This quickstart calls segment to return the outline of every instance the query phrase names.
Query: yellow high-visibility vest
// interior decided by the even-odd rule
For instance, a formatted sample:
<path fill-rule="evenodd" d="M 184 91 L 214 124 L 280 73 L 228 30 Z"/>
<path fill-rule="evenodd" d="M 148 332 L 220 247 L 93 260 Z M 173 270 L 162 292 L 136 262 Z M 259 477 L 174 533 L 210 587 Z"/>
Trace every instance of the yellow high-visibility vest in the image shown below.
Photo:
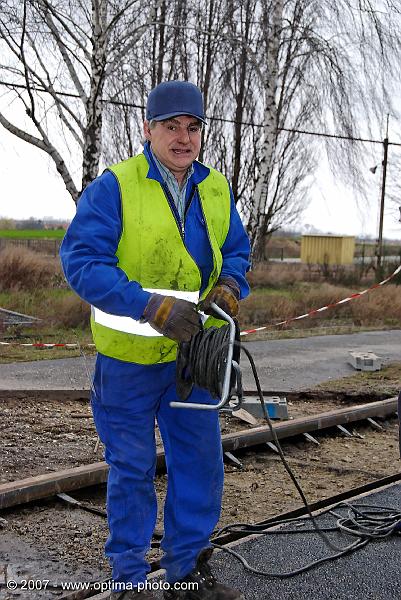
<path fill-rule="evenodd" d="M 201 275 L 198 267 L 184 244 L 183 233 L 179 227 L 160 183 L 147 177 L 149 167 L 145 156 L 140 154 L 109 168 L 117 179 L 120 188 L 122 208 L 122 233 L 116 253 L 118 265 L 126 274 L 129 280 L 138 282 L 145 290 L 187 299 L 195 303 L 204 298 L 215 284 L 221 272 L 222 262 L 221 250 L 228 232 L 230 220 L 230 190 L 226 178 L 216 170 L 210 168 L 210 173 L 198 186 L 199 197 L 213 256 L 213 269 L 206 288 L 199 299 Z M 161 335 L 147 323 L 143 324 L 131 318 L 108 314 L 92 306 L 91 327 L 97 350 L 103 354 L 124 361 L 146 364 L 153 364 L 173 361 L 176 357 L 177 343 Z M 222 321 L 209 317 L 205 326 L 222 325 Z"/>

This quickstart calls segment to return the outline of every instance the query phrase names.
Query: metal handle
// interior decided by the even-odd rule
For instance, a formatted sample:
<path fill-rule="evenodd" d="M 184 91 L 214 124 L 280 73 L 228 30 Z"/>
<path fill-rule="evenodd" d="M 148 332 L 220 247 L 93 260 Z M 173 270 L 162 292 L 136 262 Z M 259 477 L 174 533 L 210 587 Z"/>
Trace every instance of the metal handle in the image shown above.
<path fill-rule="evenodd" d="M 218 404 L 213 405 L 191 402 L 178 402 L 176 401 L 170 402 L 170 406 L 176 408 L 190 408 L 198 410 L 218 410 L 225 405 L 229 398 L 232 366 L 232 361 L 236 331 L 235 323 L 232 318 L 213 302 L 210 305 L 214 312 L 218 314 L 222 319 L 227 321 L 230 327 L 228 347 L 227 359 L 221 399 Z"/>

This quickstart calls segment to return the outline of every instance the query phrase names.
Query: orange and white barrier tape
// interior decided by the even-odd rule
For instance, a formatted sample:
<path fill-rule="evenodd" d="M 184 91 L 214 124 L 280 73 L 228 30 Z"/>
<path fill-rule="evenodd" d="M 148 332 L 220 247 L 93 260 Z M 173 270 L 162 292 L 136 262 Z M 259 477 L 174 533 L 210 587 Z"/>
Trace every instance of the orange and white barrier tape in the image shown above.
<path fill-rule="evenodd" d="M 3 346 L 16 345 L 24 347 L 49 348 L 61 347 L 71 349 L 76 348 L 89 347 L 93 347 L 96 345 L 92 343 L 87 344 L 69 343 L 43 343 L 39 342 L 33 343 L 6 342 L 0 341 L 0 345 Z"/>
<path fill-rule="evenodd" d="M 345 304 L 362 296 L 375 289 L 381 287 L 397 275 L 401 270 L 401 264 L 392 274 L 381 282 L 376 284 L 365 290 L 355 293 L 348 297 L 334 303 L 329 304 L 318 309 L 313 309 L 302 315 L 290 318 L 280 322 L 252 329 L 241 331 L 239 335 L 243 336 L 248 335 L 274 327 L 285 325 L 292 322 L 303 319 L 322 312 L 339 305 Z"/>
<path fill-rule="evenodd" d="M 355 293 L 348 297 L 334 303 L 329 304 L 318 309 L 313 309 L 302 315 L 290 318 L 280 322 L 267 325 L 252 329 L 241 331 L 239 335 L 243 336 L 248 335 L 274 327 L 285 325 L 292 322 L 306 318 L 325 311 L 339 305 L 345 304 L 362 296 L 373 290 L 385 285 L 389 281 L 394 278 L 397 274 L 401 272 L 401 264 L 392 274 L 381 282 L 376 284 L 365 290 Z M 47 348 L 52 348 L 59 347 L 71 349 L 73 348 L 92 347 L 96 345 L 92 343 L 87 344 L 69 343 L 28 343 L 6 342 L 0 341 L 0 345 L 4 346 L 15 345 L 26 347 Z"/>

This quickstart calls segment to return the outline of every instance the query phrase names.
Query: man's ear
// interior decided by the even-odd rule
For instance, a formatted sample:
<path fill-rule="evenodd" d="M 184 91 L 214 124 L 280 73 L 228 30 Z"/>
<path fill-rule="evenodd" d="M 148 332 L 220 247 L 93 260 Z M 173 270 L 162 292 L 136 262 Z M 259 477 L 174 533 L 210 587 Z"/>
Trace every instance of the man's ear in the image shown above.
<path fill-rule="evenodd" d="M 150 141 L 151 139 L 151 131 L 149 127 L 149 123 L 146 119 L 144 122 L 144 135 L 146 139 L 146 140 Z"/>

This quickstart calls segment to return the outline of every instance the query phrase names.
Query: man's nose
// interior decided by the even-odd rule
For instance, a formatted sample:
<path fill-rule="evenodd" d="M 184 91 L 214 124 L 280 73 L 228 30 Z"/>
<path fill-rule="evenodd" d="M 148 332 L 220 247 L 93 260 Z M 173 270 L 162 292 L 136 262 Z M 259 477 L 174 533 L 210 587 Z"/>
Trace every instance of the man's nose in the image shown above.
<path fill-rule="evenodd" d="M 190 140 L 190 136 L 189 131 L 187 128 L 183 127 L 178 129 L 178 141 L 182 143 L 188 143 Z"/>

